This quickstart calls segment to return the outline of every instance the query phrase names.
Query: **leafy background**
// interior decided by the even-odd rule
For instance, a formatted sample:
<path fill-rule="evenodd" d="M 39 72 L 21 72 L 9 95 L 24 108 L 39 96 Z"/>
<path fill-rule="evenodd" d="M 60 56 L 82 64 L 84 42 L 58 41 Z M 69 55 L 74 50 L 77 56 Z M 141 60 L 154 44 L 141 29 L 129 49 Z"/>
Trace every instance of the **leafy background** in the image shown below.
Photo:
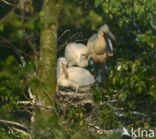
<path fill-rule="evenodd" d="M 64 0 L 63 8 L 59 19 L 58 40 L 58 57 L 63 55 L 65 45 L 70 42 L 80 42 L 86 44 L 89 37 L 102 25 L 106 23 L 110 26 L 111 31 L 115 34 L 117 41 L 114 45 L 114 55 L 107 63 L 106 77 L 101 87 L 94 87 L 92 91 L 95 102 L 99 108 L 100 114 L 98 121 L 103 129 L 114 129 L 123 127 L 124 126 L 129 127 L 155 128 L 156 118 L 156 74 L 156 48 L 156 0 L 119 0 Z M 27 21 L 23 22 L 22 14 L 19 9 L 13 7 L 6 4 L 1 0 L 0 5 L 0 60 L 0 119 L 5 119 L 25 123 L 30 126 L 29 120 L 31 109 L 29 108 L 19 106 L 18 101 L 29 99 L 27 91 L 30 86 L 37 86 L 38 84 L 37 80 L 33 76 L 35 68 L 35 59 L 38 55 L 39 49 L 39 44 L 40 28 L 42 27 L 39 21 L 39 18 L 42 14 L 41 10 L 42 0 L 37 1 L 39 2 L 33 1 L 34 10 L 32 15 L 27 17 Z M 87 131 L 85 125 L 87 114 L 83 109 L 73 107 L 67 114 L 53 117 L 51 121 L 52 126 L 56 127 L 56 131 L 52 131 L 57 138 L 73 138 L 71 139 L 88 138 L 102 139 L 109 138 L 122 138 L 117 135 L 115 135 L 108 137 L 101 135 L 93 134 Z M 11 132 L 6 125 L 0 125 L 0 137 L 5 139 L 14 138 L 28 138 L 25 136 L 17 132 Z M 63 127 L 58 123 L 65 123 Z M 18 3 L 14 0 L 14 4 Z"/>

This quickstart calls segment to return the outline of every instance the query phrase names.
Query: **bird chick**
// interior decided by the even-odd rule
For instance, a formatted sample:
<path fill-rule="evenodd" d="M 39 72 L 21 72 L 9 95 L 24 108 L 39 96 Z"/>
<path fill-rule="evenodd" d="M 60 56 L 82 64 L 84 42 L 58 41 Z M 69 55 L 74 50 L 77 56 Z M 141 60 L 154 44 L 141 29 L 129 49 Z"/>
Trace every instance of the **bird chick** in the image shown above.
<path fill-rule="evenodd" d="M 88 65 L 89 56 L 89 52 L 86 46 L 80 43 L 70 43 L 66 46 L 65 51 L 65 57 L 68 63 L 68 67 L 75 66 L 83 67 L 87 67 Z"/>
<path fill-rule="evenodd" d="M 59 90 L 59 86 L 65 87 L 69 87 L 75 89 L 75 92 L 81 91 L 80 92 L 88 91 L 90 88 L 93 83 L 94 85 L 95 80 L 93 75 L 87 70 L 83 68 L 79 67 L 68 67 L 67 69 L 67 60 L 64 58 L 62 57 L 58 59 L 57 66 L 57 86 L 56 90 L 57 92 Z"/>

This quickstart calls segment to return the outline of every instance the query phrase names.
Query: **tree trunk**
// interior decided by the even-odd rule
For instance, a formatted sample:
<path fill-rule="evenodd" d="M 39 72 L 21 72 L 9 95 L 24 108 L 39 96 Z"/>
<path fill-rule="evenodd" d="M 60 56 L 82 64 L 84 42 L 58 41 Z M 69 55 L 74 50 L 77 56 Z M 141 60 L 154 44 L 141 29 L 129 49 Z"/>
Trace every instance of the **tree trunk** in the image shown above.
<path fill-rule="evenodd" d="M 38 74 L 40 85 L 35 91 L 36 97 L 36 106 L 35 111 L 34 130 L 35 134 L 34 138 L 49 138 L 53 137 L 52 128 L 49 123 L 52 123 L 51 119 L 53 119 L 54 113 L 53 108 L 54 110 L 54 106 L 56 83 L 56 71 L 57 45 L 57 36 L 58 18 L 60 11 L 62 3 L 62 1 L 60 0 L 44 0 L 43 2 L 41 18 L 41 22 L 42 28 L 41 26 L 40 43 L 40 54 Z"/>

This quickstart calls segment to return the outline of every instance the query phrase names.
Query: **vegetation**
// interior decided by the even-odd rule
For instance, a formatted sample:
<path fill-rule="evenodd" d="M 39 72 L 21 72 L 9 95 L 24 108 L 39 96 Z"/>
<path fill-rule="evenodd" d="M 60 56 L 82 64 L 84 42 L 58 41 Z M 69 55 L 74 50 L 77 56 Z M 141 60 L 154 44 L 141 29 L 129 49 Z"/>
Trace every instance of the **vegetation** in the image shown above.
<path fill-rule="evenodd" d="M 117 41 L 114 45 L 114 56 L 107 61 L 105 72 L 105 79 L 99 87 L 94 87 L 92 91 L 97 110 L 95 120 L 101 128 L 109 131 L 124 127 L 131 128 L 131 127 L 147 129 L 154 129 L 156 126 L 156 77 L 155 72 L 156 62 L 156 14 L 155 10 L 156 4 L 155 0 L 92 0 L 52 0 L 39 1 L 24 0 L 21 2 L 17 0 L 2 0 L 0 3 L 1 12 L 0 17 L 0 138 L 5 139 L 10 139 L 14 138 L 27 139 L 30 135 L 34 138 L 56 138 L 61 139 L 66 138 L 77 139 L 81 138 L 88 139 L 120 139 L 121 135 L 116 134 L 106 135 L 99 132 L 88 131 L 87 120 L 91 113 L 82 108 L 71 107 L 63 112 L 59 112 L 59 107 L 54 103 L 55 99 L 55 72 L 56 58 L 63 55 L 65 45 L 70 42 L 80 42 L 86 44 L 89 37 L 96 32 L 99 27 L 104 24 L 108 24 L 112 32 L 116 35 Z M 39 103 L 41 100 L 50 112 L 46 112 L 37 102 L 35 106 L 31 106 L 35 100 L 30 94 L 35 92 Z M 31 118 L 34 113 L 34 108 L 36 113 L 34 122 Z M 22 125 L 17 125 L 18 122 Z M 40 115 L 41 110 L 43 113 Z"/>

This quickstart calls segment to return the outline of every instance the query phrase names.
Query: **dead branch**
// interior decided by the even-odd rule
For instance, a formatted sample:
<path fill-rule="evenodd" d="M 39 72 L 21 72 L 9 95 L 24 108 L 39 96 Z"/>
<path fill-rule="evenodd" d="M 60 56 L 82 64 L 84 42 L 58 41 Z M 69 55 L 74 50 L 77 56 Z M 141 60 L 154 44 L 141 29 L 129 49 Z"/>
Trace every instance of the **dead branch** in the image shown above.
<path fill-rule="evenodd" d="M 12 126 L 12 130 L 17 131 L 15 132 L 19 132 L 26 136 L 31 137 L 30 134 L 29 134 L 26 132 L 20 129 L 13 127 Z"/>
<path fill-rule="evenodd" d="M 58 39 L 58 42 L 67 32 L 71 31 L 68 29 L 66 30 L 62 33 Z"/>
<path fill-rule="evenodd" d="M 11 3 L 6 0 L 2 0 L 2 2 L 3 2 L 7 5 L 11 6 L 15 8 L 17 8 L 17 6 L 15 4 Z"/>
<path fill-rule="evenodd" d="M 57 92 L 56 96 L 57 100 L 58 101 L 60 105 L 69 106 L 71 105 L 76 107 L 80 106 L 84 106 L 86 104 L 93 104 L 92 94 L 89 92 L 81 93 L 77 93 L 70 91 L 72 92 L 68 92 L 61 91 Z"/>
<path fill-rule="evenodd" d="M 116 129 L 112 129 L 108 130 L 100 128 L 100 127 L 93 124 L 88 124 L 88 127 L 90 132 L 102 135 L 106 135 L 107 136 L 115 134 L 122 134 L 123 130 L 119 128 Z"/>
<path fill-rule="evenodd" d="M 28 128 L 23 124 L 18 123 L 13 121 L 5 120 L 0 119 L 0 123 L 4 124 L 8 124 L 13 126 L 17 126 L 27 131 L 28 131 Z"/>

